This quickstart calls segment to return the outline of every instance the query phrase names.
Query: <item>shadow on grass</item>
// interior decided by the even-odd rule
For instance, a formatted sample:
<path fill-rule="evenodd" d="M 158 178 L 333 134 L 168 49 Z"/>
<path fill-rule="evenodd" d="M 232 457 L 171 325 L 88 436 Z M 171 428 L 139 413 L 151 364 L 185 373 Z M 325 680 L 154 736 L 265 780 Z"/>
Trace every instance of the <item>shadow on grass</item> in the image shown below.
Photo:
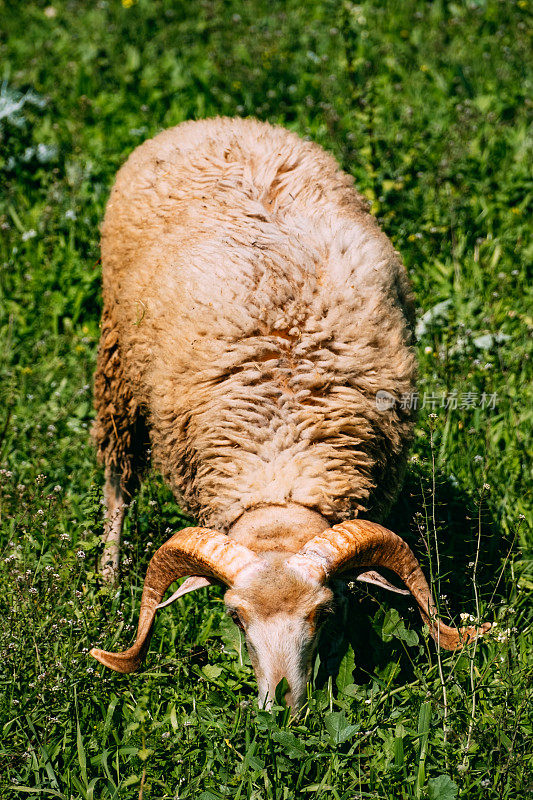
<path fill-rule="evenodd" d="M 332 587 L 336 591 L 338 608 L 325 627 L 318 646 L 320 661 L 316 682 L 318 688 L 322 688 L 330 676 L 336 676 L 341 661 L 350 644 L 354 649 L 355 661 L 354 681 L 360 685 L 371 681 L 373 675 L 379 675 L 391 661 L 398 662 L 401 669 L 394 681 L 408 683 L 414 679 L 413 656 L 397 639 L 385 643 L 379 635 L 384 611 L 395 607 L 408 627 L 420 633 L 423 623 L 412 597 L 393 594 L 367 584 L 357 583 L 353 589 L 348 588 L 349 576 Z M 479 508 L 474 497 L 438 474 L 435 507 L 435 524 L 438 534 L 440 565 L 441 616 L 445 622 L 458 621 L 460 612 L 475 613 L 473 566 L 476 556 L 479 516 Z M 175 529 L 194 522 L 181 513 L 169 489 L 158 479 L 152 482 L 147 481 L 144 488 L 147 497 L 157 498 L 154 505 L 144 501 L 130 510 L 128 526 L 132 560 L 138 575 L 144 576 L 151 552 L 168 538 L 168 523 Z M 408 474 L 400 496 L 384 523 L 389 528 L 406 540 L 417 557 L 428 580 L 431 574 L 427 544 L 427 533 L 422 534 L 420 526 L 425 523 L 424 506 L 428 514 L 430 547 L 434 575 L 436 571 L 431 499 L 427 476 L 422 467 Z M 503 561 L 511 546 L 484 503 L 481 515 L 481 535 L 476 583 L 481 602 L 488 602 L 496 589 L 492 603 L 497 606 L 507 594 L 505 580 L 499 580 Z M 395 574 L 381 570 L 395 585 L 401 585 Z M 148 552 L 145 546 L 148 535 L 153 543 Z M 210 590 L 211 603 L 215 590 Z M 490 610 L 486 616 L 490 620 L 492 616 Z"/>
<path fill-rule="evenodd" d="M 318 648 L 320 663 L 316 681 L 317 688 L 322 688 L 330 676 L 335 677 L 349 645 L 353 648 L 355 656 L 354 682 L 361 684 L 371 681 L 373 675 L 379 674 L 392 660 L 399 661 L 400 671 L 396 681 L 408 683 L 414 679 L 413 663 L 403 644 L 396 639 L 385 643 L 379 635 L 381 625 L 380 608 L 396 608 L 408 627 L 420 633 L 423 624 L 413 597 L 393 594 L 367 584 L 356 583 L 353 589 L 348 588 L 347 581 L 339 582 L 335 589 L 338 608 L 324 630 Z M 443 621 L 450 625 L 450 618 L 457 623 L 461 612 L 476 614 L 473 571 L 478 541 L 479 505 L 467 492 L 445 480 L 438 483 L 434 514 L 438 540 L 440 564 L 440 608 Z M 425 508 L 419 475 L 409 474 L 400 496 L 384 523 L 388 527 L 407 541 L 419 561 L 429 582 L 431 573 L 436 574 L 435 551 L 431 502 L 426 489 L 425 497 L 429 526 L 429 534 L 419 526 L 425 524 L 425 518 L 415 516 Z M 482 607 L 489 602 L 496 606 L 506 598 L 506 581 L 500 577 L 503 563 L 513 543 L 503 533 L 486 505 L 481 505 L 481 534 L 476 575 L 476 584 Z M 385 570 L 380 571 L 396 585 L 401 585 L 397 577 Z M 428 542 L 431 554 L 432 571 L 429 564 Z M 490 620 L 492 615 L 489 609 L 486 618 Z M 438 588 L 433 584 L 434 597 Z"/>

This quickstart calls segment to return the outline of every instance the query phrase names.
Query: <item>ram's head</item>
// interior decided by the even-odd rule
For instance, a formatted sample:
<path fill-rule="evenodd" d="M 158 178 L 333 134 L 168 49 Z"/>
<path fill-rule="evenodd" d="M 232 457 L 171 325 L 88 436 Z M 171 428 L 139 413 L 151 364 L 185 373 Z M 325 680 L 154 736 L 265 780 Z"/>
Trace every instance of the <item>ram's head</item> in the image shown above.
<path fill-rule="evenodd" d="M 211 583 L 221 583 L 229 588 L 224 597 L 228 612 L 243 630 L 258 682 L 260 703 L 270 705 L 278 682 L 285 677 L 289 686 L 286 701 L 297 709 L 304 702 L 312 657 L 325 616 L 331 607 L 333 596 L 328 584 L 331 579 L 346 571 L 364 572 L 375 567 L 384 567 L 396 573 L 416 600 L 422 617 L 438 645 L 449 650 L 457 649 L 486 631 L 490 625 L 457 629 L 445 625 L 436 616 L 436 607 L 426 580 L 410 548 L 399 536 L 375 523 L 359 520 L 336 525 L 315 536 L 298 553 L 289 556 L 276 553 L 257 554 L 219 532 L 203 528 L 189 528 L 178 532 L 156 551 L 148 567 L 143 593 L 136 642 L 122 654 L 93 649 L 91 654 L 105 665 L 119 672 L 129 673 L 138 669 L 148 649 L 156 611 L 186 593 Z M 191 577 L 163 604 L 164 593 L 175 580 L 186 575 Z"/>

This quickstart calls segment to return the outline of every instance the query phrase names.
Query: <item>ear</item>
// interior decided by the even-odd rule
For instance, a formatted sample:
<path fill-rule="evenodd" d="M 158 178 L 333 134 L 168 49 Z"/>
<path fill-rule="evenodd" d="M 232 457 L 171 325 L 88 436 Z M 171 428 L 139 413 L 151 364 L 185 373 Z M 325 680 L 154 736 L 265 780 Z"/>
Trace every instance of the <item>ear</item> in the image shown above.
<path fill-rule="evenodd" d="M 378 586 L 389 591 L 403 595 L 411 595 L 408 590 L 401 589 L 395 586 L 387 580 L 376 571 L 366 571 L 366 572 L 359 574 L 356 579 L 358 581 L 364 582 Z"/>
<path fill-rule="evenodd" d="M 163 608 L 169 605 L 179 598 L 188 593 L 207 586 L 217 584 L 216 580 L 199 576 L 189 576 L 168 599 L 158 605 L 157 609 Z"/>

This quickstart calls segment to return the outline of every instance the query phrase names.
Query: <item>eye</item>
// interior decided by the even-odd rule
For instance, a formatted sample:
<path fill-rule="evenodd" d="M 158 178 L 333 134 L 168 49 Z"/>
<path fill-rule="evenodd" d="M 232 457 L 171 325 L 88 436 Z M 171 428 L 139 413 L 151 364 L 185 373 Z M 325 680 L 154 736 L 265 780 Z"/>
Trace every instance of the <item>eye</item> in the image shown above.
<path fill-rule="evenodd" d="M 238 614 L 236 610 L 232 609 L 227 612 L 233 621 L 240 629 L 244 631 L 244 624 Z"/>

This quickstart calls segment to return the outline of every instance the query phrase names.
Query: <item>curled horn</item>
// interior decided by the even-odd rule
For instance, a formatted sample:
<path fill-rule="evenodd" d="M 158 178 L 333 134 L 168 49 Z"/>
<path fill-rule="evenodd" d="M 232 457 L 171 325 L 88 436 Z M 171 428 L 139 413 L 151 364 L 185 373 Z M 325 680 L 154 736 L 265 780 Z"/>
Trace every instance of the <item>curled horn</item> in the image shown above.
<path fill-rule="evenodd" d="M 483 634 L 491 627 L 488 622 L 478 628 L 470 627 L 458 629 L 447 626 L 438 619 L 436 606 L 426 579 L 414 555 L 404 540 L 394 533 L 378 524 L 364 520 L 355 520 L 336 525 L 313 538 L 296 554 L 289 559 L 288 564 L 308 577 L 323 581 L 334 574 L 348 570 L 369 568 L 379 566 L 389 569 L 399 576 L 416 600 L 423 620 L 427 623 L 431 634 L 440 647 L 450 650 L 458 649 L 478 636 Z"/>
<path fill-rule="evenodd" d="M 211 579 L 232 586 L 239 574 L 249 567 L 258 566 L 263 562 L 246 547 L 231 540 L 221 532 L 205 528 L 192 527 L 184 529 L 176 533 L 155 552 L 147 569 L 141 603 L 136 641 L 128 650 L 118 653 L 109 652 L 94 648 L 90 651 L 92 656 L 106 666 L 118 672 L 129 673 L 138 669 L 147 652 L 151 636 L 156 611 L 168 587 L 177 579 L 186 575 L 198 576 Z"/>

